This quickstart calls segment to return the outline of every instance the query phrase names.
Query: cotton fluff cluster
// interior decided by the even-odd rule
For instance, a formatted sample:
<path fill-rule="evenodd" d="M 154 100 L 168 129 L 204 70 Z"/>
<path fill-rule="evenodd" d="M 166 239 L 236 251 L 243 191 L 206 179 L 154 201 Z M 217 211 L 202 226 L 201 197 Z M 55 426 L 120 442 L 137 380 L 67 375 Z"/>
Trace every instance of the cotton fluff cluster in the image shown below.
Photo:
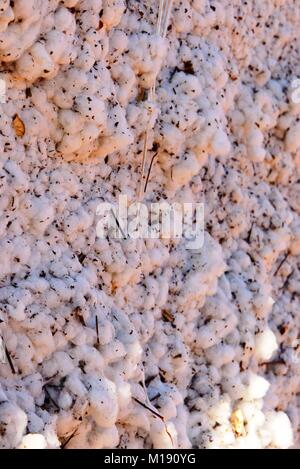
<path fill-rule="evenodd" d="M 107 67 L 109 48 L 109 41 L 108 37 L 110 30 L 118 24 L 125 7 L 124 1 L 96 0 L 66 1 L 19 0 L 15 2 L 13 9 L 7 1 L 4 17 L 5 21 L 0 34 L 0 60 L 15 64 L 15 76 L 17 80 L 23 79 L 23 89 L 26 84 L 25 95 L 32 98 L 30 104 L 27 100 L 22 116 L 29 128 L 33 117 L 40 123 L 31 131 L 33 135 L 42 136 L 50 141 L 48 150 L 62 155 L 68 159 L 84 159 L 91 155 L 103 156 L 126 147 L 134 139 L 127 125 L 125 113 L 118 100 L 116 89 Z M 126 38 L 120 37 L 113 40 L 120 54 L 126 47 Z"/>
<path fill-rule="evenodd" d="M 299 133 L 300 105 L 293 101 L 291 82 L 300 75 L 299 8 L 293 0 L 267 0 L 174 0 L 167 40 L 155 35 L 159 2 L 111 0 L 1 0 L 0 5 L 0 79 L 6 80 L 6 104 L 0 104 L 0 333 L 8 360 L 0 364 L 0 448 L 285 448 L 299 445 L 299 348 L 300 234 Z M 127 194 L 129 203 L 137 200 L 145 132 L 149 128 L 147 169 L 153 161 L 145 201 L 205 203 L 205 232 L 203 249 L 196 251 L 188 250 L 184 239 L 100 239 L 96 237 L 97 207 L 100 202 L 117 202 L 119 194 Z M 24 135 L 17 135 L 13 123 L 16 114 L 24 125 Z M 156 77 L 156 98 L 151 103 L 147 94 Z"/>

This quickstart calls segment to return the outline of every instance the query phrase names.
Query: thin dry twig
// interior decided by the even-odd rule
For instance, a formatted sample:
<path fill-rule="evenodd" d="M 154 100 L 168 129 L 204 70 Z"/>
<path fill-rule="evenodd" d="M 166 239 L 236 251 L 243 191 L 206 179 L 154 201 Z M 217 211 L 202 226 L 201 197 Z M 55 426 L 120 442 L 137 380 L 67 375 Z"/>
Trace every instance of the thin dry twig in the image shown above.
<path fill-rule="evenodd" d="M 165 38 L 166 36 L 169 24 L 170 15 L 171 13 L 173 0 L 167 0 L 166 5 L 165 12 L 165 16 L 163 28 L 162 33 L 162 37 Z"/>
<path fill-rule="evenodd" d="M 157 27 L 156 31 L 159 36 L 161 32 L 161 28 L 163 12 L 165 1 L 166 0 L 160 0 L 159 10 L 157 23 Z"/>
<path fill-rule="evenodd" d="M 58 376 L 59 372 L 56 372 L 54 375 L 48 378 L 46 378 L 46 380 L 43 385 L 44 386 L 45 386 L 51 383 L 53 379 L 54 379 Z"/>
<path fill-rule="evenodd" d="M 16 374 L 16 372 L 12 359 L 8 350 L 6 346 L 5 347 L 5 353 L 9 364 L 12 372 L 14 374 Z"/>
<path fill-rule="evenodd" d="M 78 426 L 72 433 L 64 442 L 61 446 L 61 449 L 66 449 L 66 447 L 71 440 L 72 440 L 75 435 L 76 437 L 76 435 L 78 428 Z"/>
<path fill-rule="evenodd" d="M 95 318 L 96 322 L 96 327 L 97 341 L 97 345 L 100 345 L 99 334 L 99 326 L 98 321 L 98 317 L 97 314 Z"/>
<path fill-rule="evenodd" d="M 48 389 L 47 390 L 47 386 L 44 386 L 44 388 L 45 392 L 49 399 L 58 410 L 61 408 L 59 406 L 51 395 Z"/>
<path fill-rule="evenodd" d="M 278 276 L 277 275 L 280 270 L 282 266 L 286 261 L 289 255 L 289 252 L 286 252 L 288 253 L 284 256 L 283 260 L 279 263 L 279 265 L 276 270 L 274 274 L 274 276 Z"/>
<path fill-rule="evenodd" d="M 282 291 L 288 286 L 290 279 L 292 276 L 294 272 L 294 270 L 292 270 L 288 276 L 286 278 L 283 284 L 280 288 L 279 291 Z"/>
<path fill-rule="evenodd" d="M 77 425 L 77 426 L 72 432 L 69 437 L 67 437 L 65 441 L 62 443 L 61 448 L 62 449 L 66 449 L 66 447 L 71 440 L 75 437 L 81 425 L 81 422 Z M 88 405 L 87 401 L 83 406 L 80 413 L 81 417 L 81 420 L 85 412 Z"/>
<path fill-rule="evenodd" d="M 153 109 L 149 107 L 148 110 L 149 117 L 148 119 L 147 128 L 145 134 L 143 148 L 142 157 L 142 161 L 141 176 L 139 192 L 138 196 L 138 200 L 141 201 L 143 192 L 143 183 L 145 179 L 145 170 L 147 157 L 148 147 L 148 143 L 149 135 L 151 120 Z"/>
<path fill-rule="evenodd" d="M 146 165 L 148 148 L 149 133 L 154 109 L 152 105 L 156 98 L 156 82 L 157 76 L 156 76 L 150 89 L 148 99 L 151 103 L 148 108 L 148 120 L 147 127 L 145 132 L 142 156 L 141 176 L 139 186 L 138 196 L 138 200 L 141 201 L 143 195 L 146 191 L 150 173 L 148 171 L 148 176 L 144 187 Z M 156 32 L 159 37 L 165 38 L 167 33 L 170 17 L 172 9 L 173 0 L 160 0 L 159 4 L 159 8 L 157 21 Z M 152 165 L 151 164 L 150 172 L 151 172 Z"/>
<path fill-rule="evenodd" d="M 133 396 L 134 401 L 135 401 L 140 405 L 149 411 L 154 415 L 160 419 L 163 423 L 165 427 L 166 432 L 171 440 L 172 446 L 174 446 L 174 442 L 172 436 L 169 431 L 166 424 L 165 419 L 164 417 L 155 410 L 154 410 L 146 404 L 142 402 L 138 399 L 134 397 Z"/>
<path fill-rule="evenodd" d="M 144 193 L 146 193 L 148 185 L 151 172 L 153 164 L 154 161 L 158 154 L 157 152 L 152 158 L 151 161 L 148 171 L 145 183 L 144 189 Z"/>
<path fill-rule="evenodd" d="M 277 359 L 279 360 L 275 360 L 268 362 L 263 362 L 258 365 L 260 366 L 271 366 L 280 365 L 284 365 L 287 363 L 282 359 Z"/>
<path fill-rule="evenodd" d="M 127 237 L 122 228 L 117 217 L 116 216 L 113 210 L 114 209 L 111 209 L 111 213 L 115 221 L 117 226 L 121 233 L 124 239 L 127 239 Z"/>

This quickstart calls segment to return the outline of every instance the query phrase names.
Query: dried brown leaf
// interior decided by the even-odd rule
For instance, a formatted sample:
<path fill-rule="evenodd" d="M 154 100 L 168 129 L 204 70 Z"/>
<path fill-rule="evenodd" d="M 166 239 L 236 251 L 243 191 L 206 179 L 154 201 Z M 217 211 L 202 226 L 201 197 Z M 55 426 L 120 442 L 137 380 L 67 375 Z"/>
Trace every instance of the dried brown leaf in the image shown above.
<path fill-rule="evenodd" d="M 15 131 L 17 137 L 23 137 L 25 133 L 25 125 L 24 123 L 18 115 L 14 115 L 12 123 L 13 123 L 13 127 Z"/>

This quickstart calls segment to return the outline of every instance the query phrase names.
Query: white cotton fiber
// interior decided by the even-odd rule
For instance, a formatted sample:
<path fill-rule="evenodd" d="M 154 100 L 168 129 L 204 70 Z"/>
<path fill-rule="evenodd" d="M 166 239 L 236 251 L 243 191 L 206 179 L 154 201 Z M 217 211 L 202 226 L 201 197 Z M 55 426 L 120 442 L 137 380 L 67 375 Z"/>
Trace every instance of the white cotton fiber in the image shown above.
<path fill-rule="evenodd" d="M 271 437 L 271 441 L 270 446 L 273 447 L 284 449 L 291 447 L 293 444 L 293 434 L 290 421 L 288 417 L 285 413 L 281 412 L 273 412 L 275 411 L 266 413 L 266 422 L 263 428 L 270 433 Z"/>
<path fill-rule="evenodd" d="M 266 379 L 253 373 L 249 374 L 248 382 L 246 385 L 245 391 L 244 398 L 251 401 L 252 400 L 260 399 L 264 397 L 268 390 L 270 386 L 270 385 Z"/>
<path fill-rule="evenodd" d="M 270 329 L 266 329 L 260 333 L 256 335 L 255 340 L 255 346 L 254 351 L 255 355 L 259 361 L 265 361 L 270 360 L 275 351 L 277 350 L 278 346 L 274 333 Z"/>
<path fill-rule="evenodd" d="M 299 406 L 300 362 L 299 358 L 300 264 L 300 108 L 299 5 L 294 0 L 244 1 L 226 0 L 210 2 L 205 0 L 150 1 L 100 0 L 0 0 L 0 448 L 166 449 L 213 448 L 278 448 L 299 447 Z M 126 220 L 136 224 L 137 202 L 145 216 L 144 231 L 151 227 L 156 207 L 176 212 L 176 223 L 170 231 L 180 236 L 168 236 L 159 229 L 136 237 L 127 232 Z M 112 224 L 122 226 L 118 234 L 100 235 L 105 221 L 100 210 L 107 207 Z M 198 243 L 192 243 L 180 216 L 183 210 L 190 210 L 193 234 L 198 227 Z M 118 213 L 119 200 L 125 203 Z"/>
<path fill-rule="evenodd" d="M 47 448 L 47 444 L 46 440 L 44 436 L 40 434 L 27 434 L 22 440 L 21 444 L 18 447 L 18 449 L 45 449 Z"/>

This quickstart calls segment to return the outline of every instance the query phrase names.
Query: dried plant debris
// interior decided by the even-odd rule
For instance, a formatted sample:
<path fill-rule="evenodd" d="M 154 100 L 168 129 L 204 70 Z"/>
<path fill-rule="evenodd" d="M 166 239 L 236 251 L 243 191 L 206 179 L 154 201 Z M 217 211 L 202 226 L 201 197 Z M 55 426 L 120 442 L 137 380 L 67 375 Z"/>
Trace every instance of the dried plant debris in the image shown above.
<path fill-rule="evenodd" d="M 21 119 L 17 114 L 15 114 L 12 122 L 15 133 L 17 137 L 23 137 L 25 134 L 25 127 L 24 123 Z"/>

